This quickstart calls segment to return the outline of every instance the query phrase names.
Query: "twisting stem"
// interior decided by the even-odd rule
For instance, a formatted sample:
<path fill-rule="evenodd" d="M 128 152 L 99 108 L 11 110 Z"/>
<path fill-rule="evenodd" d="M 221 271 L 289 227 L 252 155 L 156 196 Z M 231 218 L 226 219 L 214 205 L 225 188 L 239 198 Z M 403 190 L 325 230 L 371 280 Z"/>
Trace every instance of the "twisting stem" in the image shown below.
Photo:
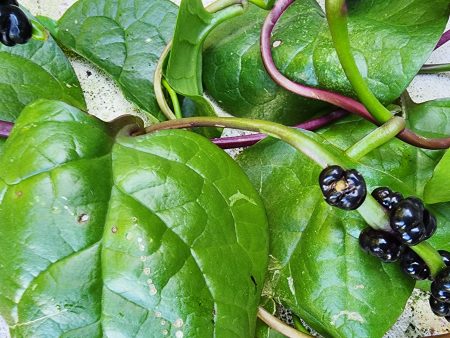
<path fill-rule="evenodd" d="M 30 20 L 30 21 L 32 25 L 32 39 L 40 41 L 44 41 L 47 40 L 49 35 L 47 31 L 43 25 L 39 22 L 36 20 Z"/>
<path fill-rule="evenodd" d="M 450 64 L 446 63 L 448 64 L 429 64 L 422 66 L 421 70 L 418 72 L 421 74 L 436 74 L 444 72 L 449 72 L 450 70 Z"/>
<path fill-rule="evenodd" d="M 435 277 L 442 269 L 446 267 L 445 263 L 444 263 L 442 258 L 438 252 L 427 242 L 423 242 L 418 245 L 409 247 L 421 257 L 429 268 L 431 273 L 432 277 Z"/>
<path fill-rule="evenodd" d="M 266 19 L 263 26 L 260 37 L 261 41 L 261 53 L 263 62 L 268 73 L 277 84 L 295 94 L 310 98 L 328 102 L 349 112 L 359 115 L 375 124 L 376 122 L 363 105 L 354 99 L 335 93 L 320 89 L 309 87 L 292 81 L 285 77 L 276 67 L 271 52 L 271 34 L 277 22 L 286 9 L 295 1 L 293 0 L 278 0 Z M 412 145 L 429 149 L 446 149 L 450 147 L 450 138 L 428 139 L 418 135 L 407 129 L 406 129 L 398 135 L 400 139 Z"/>
<path fill-rule="evenodd" d="M 162 84 L 168 92 L 171 99 L 175 114 L 176 118 L 182 118 L 182 115 L 180 106 L 177 94 L 170 86 L 168 82 L 164 79 L 162 79 Z"/>
<path fill-rule="evenodd" d="M 231 149 L 244 147 L 248 147 L 253 145 L 265 138 L 267 138 L 265 134 L 258 133 L 256 134 L 228 137 L 216 138 L 211 140 L 214 144 L 218 145 L 221 149 Z M 295 128 L 313 131 L 321 128 L 344 117 L 348 115 L 348 113 L 342 110 L 338 110 L 326 115 L 306 121 L 300 124 L 295 126 Z"/>
<path fill-rule="evenodd" d="M 381 146 L 396 136 L 400 132 L 404 129 L 406 125 L 406 121 L 402 118 L 398 117 L 393 117 L 387 122 L 383 125 L 376 129 L 365 137 L 346 150 L 346 154 L 354 160 L 357 161 L 375 149 Z"/>
<path fill-rule="evenodd" d="M 13 127 L 13 123 L 4 121 L 0 121 L 0 138 L 7 138 L 10 134 L 11 131 Z"/>
<path fill-rule="evenodd" d="M 380 123 L 386 123 L 392 116 L 391 112 L 384 107 L 375 96 L 370 89 L 361 74 L 357 66 L 351 47 L 348 33 L 347 18 L 347 5 L 345 0 L 326 0 L 325 4 L 326 8 L 326 15 L 334 46 L 343 69 L 347 77 L 359 98 L 374 118 Z"/>
<path fill-rule="evenodd" d="M 258 316 L 267 326 L 289 338 L 311 338 L 311 336 L 304 333 L 300 332 L 289 326 L 284 323 L 261 307 L 258 307 Z"/>
<path fill-rule="evenodd" d="M 331 145 L 326 148 L 322 145 L 320 136 L 309 132 L 288 127 L 269 121 L 239 118 L 219 117 L 193 117 L 168 121 L 155 125 L 146 128 L 145 131 L 137 134 L 154 132 L 159 130 L 202 127 L 211 127 L 228 128 L 258 132 L 268 135 L 281 140 L 289 144 L 315 162 L 323 168 L 332 165 L 338 165 L 345 168 L 355 168 L 357 164 L 336 147 L 332 153 L 329 149 L 333 149 Z M 379 204 L 375 200 L 372 196 L 368 195 L 365 201 L 358 211 L 364 219 L 366 223 L 376 229 L 390 231 L 389 222 L 387 215 Z"/>

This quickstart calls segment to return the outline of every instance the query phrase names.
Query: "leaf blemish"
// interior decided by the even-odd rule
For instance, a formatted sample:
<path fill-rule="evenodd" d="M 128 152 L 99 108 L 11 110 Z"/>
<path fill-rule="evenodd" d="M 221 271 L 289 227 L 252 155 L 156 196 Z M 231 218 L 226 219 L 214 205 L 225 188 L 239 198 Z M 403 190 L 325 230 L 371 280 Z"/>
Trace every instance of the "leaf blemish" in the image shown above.
<path fill-rule="evenodd" d="M 281 40 L 278 40 L 274 41 L 272 45 L 274 47 L 272 48 L 276 48 L 279 47 L 282 43 L 282 41 Z"/>
<path fill-rule="evenodd" d="M 349 320 L 358 322 L 363 323 L 366 321 L 364 319 L 359 312 L 353 312 L 345 310 L 346 311 L 341 311 L 337 314 L 332 317 L 331 325 L 335 326 L 338 319 L 341 317 L 345 316 Z"/>
<path fill-rule="evenodd" d="M 88 222 L 90 217 L 88 217 L 90 216 L 86 214 L 82 214 L 78 216 L 78 223 L 80 223 L 80 224 Z"/>
<path fill-rule="evenodd" d="M 115 234 L 119 231 L 118 230 L 117 226 L 114 226 L 111 228 L 111 232 L 114 234 Z"/>

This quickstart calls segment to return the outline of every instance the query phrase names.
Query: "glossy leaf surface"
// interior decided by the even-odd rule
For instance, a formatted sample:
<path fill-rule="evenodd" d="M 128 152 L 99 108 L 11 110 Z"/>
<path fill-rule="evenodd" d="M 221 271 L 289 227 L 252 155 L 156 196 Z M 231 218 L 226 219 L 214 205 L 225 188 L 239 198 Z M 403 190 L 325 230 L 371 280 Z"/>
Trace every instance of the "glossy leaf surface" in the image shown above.
<path fill-rule="evenodd" d="M 81 109 L 86 109 L 83 94 L 80 85 L 73 69 L 65 55 L 52 38 L 45 41 L 30 40 L 27 44 L 8 47 L 0 44 L 0 120 L 13 122 L 26 105 L 37 99 L 52 99 L 66 102 Z"/>
<path fill-rule="evenodd" d="M 160 119 L 164 119 L 157 104 L 153 89 L 153 77 L 156 65 L 161 53 L 168 42 L 172 37 L 177 13 L 177 6 L 167 0 L 128 0 L 124 1 L 104 0 L 81 0 L 73 5 L 58 22 L 57 31 L 57 40 L 67 47 L 86 58 L 105 71 L 118 83 L 127 98 L 140 108 Z"/>
<path fill-rule="evenodd" d="M 412 287 L 413 282 L 403 275 L 396 265 L 383 264 L 362 252 L 359 247 L 358 238 L 360 230 L 366 226 L 356 212 L 344 212 L 332 208 L 325 203 L 318 184 L 319 167 L 290 147 L 279 141 L 266 140 L 246 151 L 237 159 L 263 197 L 269 220 L 271 243 L 271 261 L 269 265 L 270 274 L 266 280 L 265 293 L 279 299 L 316 329 L 325 334 L 336 337 L 360 336 L 381 337 L 390 327 L 401 313 Z M 442 151 L 427 151 L 412 147 L 398 140 L 393 140 L 363 158 L 358 168 L 363 174 L 368 185 L 368 192 L 379 186 L 387 186 L 406 195 L 422 197 L 424 187 L 442 155 Z M 322 131 L 322 135 L 331 143 L 345 150 L 375 128 L 369 123 L 354 117 L 350 117 Z M 427 133 L 432 130 L 436 137 L 450 133 L 450 128 L 446 116 L 438 111 L 428 111 L 426 116 L 423 110 L 409 110 L 410 128 Z M 432 241 L 440 250 L 450 246 L 450 204 L 429 205 L 429 210 L 438 217 L 439 229 Z"/>
<path fill-rule="evenodd" d="M 348 1 L 350 17 L 349 22 L 350 36 L 354 54 L 361 72 L 368 82 L 371 89 L 382 102 L 387 103 L 399 97 L 427 59 L 442 34 L 448 19 L 448 1 L 442 0 L 427 2 L 418 0 L 408 1 L 388 0 L 390 1 Z M 213 96 L 225 110 L 237 116 L 266 118 L 286 123 L 294 123 L 309 116 L 321 106 L 316 102 L 297 98 L 276 86 L 265 71 L 260 57 L 259 36 L 262 24 L 267 12 L 253 6 L 242 16 L 230 21 L 215 31 L 206 44 L 206 50 L 204 54 L 204 81 L 207 92 Z M 278 67 L 287 77 L 298 82 L 339 92 L 349 95 L 355 95 L 341 68 L 332 44 L 324 13 L 315 0 L 295 1 L 282 17 L 275 28 L 272 39 L 274 59 Z"/>
<path fill-rule="evenodd" d="M 268 243 L 266 216 L 259 197 L 243 172 L 229 156 L 201 136 L 185 131 L 166 131 L 138 137 L 129 137 L 126 130 L 115 137 L 110 126 L 62 103 L 51 101 L 38 101 L 25 109 L 5 147 L 0 163 L 0 264 L 4 273 L 0 274 L 0 314 L 9 324 L 12 336 L 79 337 L 121 336 L 128 337 L 192 336 L 249 337 L 254 334 L 257 307 L 266 270 Z"/>

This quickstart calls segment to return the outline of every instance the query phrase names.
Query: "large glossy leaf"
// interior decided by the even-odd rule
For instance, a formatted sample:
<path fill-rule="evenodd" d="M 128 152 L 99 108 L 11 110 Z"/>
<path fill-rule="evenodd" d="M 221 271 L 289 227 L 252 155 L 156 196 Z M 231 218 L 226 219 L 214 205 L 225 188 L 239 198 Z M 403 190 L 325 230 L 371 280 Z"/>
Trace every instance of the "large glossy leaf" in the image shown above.
<path fill-rule="evenodd" d="M 7 142 L 0 164 L 0 267 L 0 314 L 8 323 L 13 337 L 99 337 L 106 336 L 137 337 L 186 336 L 249 337 L 254 334 L 257 307 L 266 269 L 268 244 L 266 216 L 259 197 L 243 172 L 229 156 L 201 136 L 185 131 L 167 131 L 131 138 L 125 130 L 116 137 L 110 126 L 62 103 L 50 101 L 39 101 L 24 110 Z"/>
<path fill-rule="evenodd" d="M 177 6 L 167 0 L 126 0 L 122 1 L 110 0 L 80 0 L 72 6 L 58 22 L 57 35 L 57 40 L 67 47 L 86 58 L 108 73 L 119 85 L 128 99 L 135 103 L 138 107 L 160 119 L 164 118 L 160 112 L 156 101 L 153 89 L 153 76 L 157 62 L 163 49 L 171 38 L 174 30 L 177 11 Z"/>
<path fill-rule="evenodd" d="M 433 203 L 446 202 L 450 201 L 450 185 L 448 184 L 450 180 L 450 151 L 447 150 L 445 155 L 440 162 L 436 168 L 433 176 L 431 180 L 427 183 L 425 193 L 426 201 L 429 203 Z"/>
<path fill-rule="evenodd" d="M 386 1 L 348 1 L 350 17 L 349 26 L 353 50 L 360 70 L 368 82 L 371 89 L 382 102 L 388 103 L 400 96 L 430 54 L 444 29 L 449 16 L 448 1 L 444 0 L 431 1 L 411 0 L 390 0 Z M 317 103 L 297 98 L 276 86 L 265 71 L 261 61 L 259 47 L 259 35 L 262 23 L 268 13 L 253 6 L 247 13 L 240 17 L 229 21 L 218 29 L 207 42 L 207 48 L 204 54 L 204 81 L 206 90 L 229 112 L 235 115 L 266 118 L 288 123 L 292 123 L 308 116 L 312 110 L 318 110 Z M 353 96 L 352 89 L 341 68 L 332 44 L 324 14 L 315 0 L 295 1 L 277 24 L 272 38 L 274 58 L 281 71 L 293 80 L 313 86 L 329 89 Z"/>
<path fill-rule="evenodd" d="M 386 265 L 363 253 L 359 248 L 357 239 L 360 231 L 366 225 L 356 212 L 344 212 L 330 207 L 325 203 L 317 183 L 320 168 L 295 150 L 281 142 L 267 140 L 245 151 L 238 160 L 262 196 L 268 214 L 271 238 L 271 261 L 269 265 L 270 274 L 266 280 L 265 293 L 285 303 L 317 330 L 327 335 L 338 337 L 381 337 L 395 321 L 401 312 L 412 288 L 412 281 L 403 276 L 396 265 Z M 424 185 L 431 176 L 433 169 L 442 155 L 442 151 L 433 152 L 415 148 L 396 140 L 392 141 L 363 158 L 358 169 L 364 174 L 370 191 L 379 186 L 388 186 L 407 195 L 422 196 Z M 344 149 L 353 144 L 374 129 L 371 124 L 358 118 L 350 117 L 322 131 L 328 141 Z M 434 136 L 441 136 L 450 133 L 450 126 L 445 115 L 430 110 L 425 117 L 422 110 L 411 111 L 409 113 L 411 128 L 425 132 L 433 131 Z M 439 229 L 432 241 L 438 248 L 447 249 L 450 244 L 450 204 L 439 204 L 429 208 L 438 217 Z"/>

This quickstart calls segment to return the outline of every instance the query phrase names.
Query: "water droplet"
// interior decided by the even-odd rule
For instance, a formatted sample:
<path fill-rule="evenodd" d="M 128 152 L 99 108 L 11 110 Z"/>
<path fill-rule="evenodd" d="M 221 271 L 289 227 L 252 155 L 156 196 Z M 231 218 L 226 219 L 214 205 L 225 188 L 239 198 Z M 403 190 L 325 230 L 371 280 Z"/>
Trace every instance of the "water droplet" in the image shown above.
<path fill-rule="evenodd" d="M 162 330 L 162 334 L 165 336 L 168 335 L 168 330 L 164 329 L 166 330 Z"/>
<path fill-rule="evenodd" d="M 160 324 L 163 326 L 166 325 L 166 321 L 165 320 L 161 320 Z"/>
<path fill-rule="evenodd" d="M 273 48 L 275 48 L 279 47 L 282 43 L 282 42 L 281 40 L 277 40 L 273 42 Z"/>
<path fill-rule="evenodd" d="M 150 287 L 150 295 L 152 295 L 152 296 L 157 294 L 157 290 L 155 286 L 156 285 L 151 284 Z"/>
<path fill-rule="evenodd" d="M 90 217 L 88 217 L 90 216 L 86 214 L 82 214 L 78 216 L 78 223 L 84 223 L 88 222 Z"/>
<path fill-rule="evenodd" d="M 177 328 L 181 328 L 183 325 L 184 324 L 182 319 L 180 318 L 176 320 L 173 324 L 173 326 Z"/>
<path fill-rule="evenodd" d="M 177 332 L 176 330 L 175 337 L 178 338 L 183 338 L 184 335 L 182 331 L 178 330 Z"/>
<path fill-rule="evenodd" d="M 131 240 L 133 236 L 132 235 L 131 233 L 127 233 L 126 235 L 126 239 L 129 240 Z"/>
<path fill-rule="evenodd" d="M 140 244 L 143 240 L 141 237 L 138 237 L 137 240 Z"/>
<path fill-rule="evenodd" d="M 114 235 L 115 234 L 118 232 L 118 227 L 117 226 L 113 226 L 111 229 L 111 231 Z"/>
<path fill-rule="evenodd" d="M 132 222 L 136 222 L 137 221 L 137 217 L 133 217 L 131 218 Z"/>
<path fill-rule="evenodd" d="M 143 263 L 144 262 L 147 260 L 147 257 L 145 256 L 141 256 L 140 259 Z"/>
<path fill-rule="evenodd" d="M 158 318 L 162 317 L 162 314 L 159 312 L 155 312 L 155 317 Z"/>
<path fill-rule="evenodd" d="M 151 269 L 147 267 L 146 269 L 145 267 L 143 271 L 145 275 L 150 275 L 151 273 Z"/>
<path fill-rule="evenodd" d="M 147 283 L 150 287 L 153 283 L 152 279 L 148 279 L 147 282 Z"/>

